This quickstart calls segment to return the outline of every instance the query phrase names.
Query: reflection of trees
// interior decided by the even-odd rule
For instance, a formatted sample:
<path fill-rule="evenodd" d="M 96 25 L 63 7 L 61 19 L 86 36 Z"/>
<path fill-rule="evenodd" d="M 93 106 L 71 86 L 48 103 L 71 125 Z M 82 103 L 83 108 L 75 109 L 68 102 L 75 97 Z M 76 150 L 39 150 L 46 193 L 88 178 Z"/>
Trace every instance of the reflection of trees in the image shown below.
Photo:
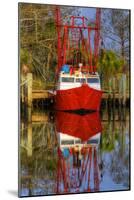
<path fill-rule="evenodd" d="M 129 144 L 127 143 L 128 135 L 126 133 L 126 125 L 124 121 L 120 122 L 118 134 L 118 140 L 116 142 L 116 148 L 115 148 L 111 158 L 111 163 L 110 172 L 112 176 L 114 181 L 119 184 L 119 183 L 123 183 L 124 186 L 127 187 L 129 186 Z"/>
<path fill-rule="evenodd" d="M 43 147 L 51 150 L 57 143 L 56 137 L 54 133 L 55 131 L 53 124 L 49 123 L 44 123 L 46 124 L 37 124 L 33 125 L 33 143 L 34 149 L 36 149 L 40 148 L 42 151 L 41 147 Z"/>
<path fill-rule="evenodd" d="M 126 117 L 126 118 L 125 122 L 124 119 L 120 118 L 118 118 L 116 113 L 113 114 L 116 116 L 110 118 L 109 122 L 107 123 L 106 123 L 102 121 L 103 129 L 103 131 L 101 141 L 101 158 L 104 164 L 104 174 L 107 171 L 112 178 L 113 181 L 117 184 L 121 184 L 126 188 L 130 187 L 129 186 L 129 135 L 127 134 L 128 130 L 128 126 L 129 122 L 127 119 L 128 113 L 125 113 Z"/>
<path fill-rule="evenodd" d="M 28 191 L 28 195 L 38 195 L 50 193 L 54 193 L 54 189 L 56 176 L 57 156 L 56 150 L 57 148 L 57 142 L 55 134 L 54 125 L 48 122 L 46 123 L 38 123 L 32 124 L 32 154 L 30 157 L 27 153 L 27 148 L 23 148 L 25 147 L 23 145 L 20 152 L 21 154 L 21 164 L 20 168 L 21 178 L 21 189 L 26 187 Z M 26 144 L 26 142 L 22 144 Z"/>
<path fill-rule="evenodd" d="M 119 113 L 118 112 L 117 110 L 111 110 L 109 114 L 108 112 L 108 116 L 104 116 L 108 118 L 106 119 L 102 119 L 103 131 L 101 142 L 101 150 L 104 151 L 110 152 L 110 151 L 114 150 L 116 142 L 120 141 L 121 144 L 122 142 L 121 148 L 124 148 L 124 144 L 126 133 L 126 126 L 128 126 L 128 119 L 126 122 L 126 119 L 122 118 L 123 112 Z M 127 115 L 129 114 L 125 112 L 125 115 Z M 106 112 L 105 110 L 104 112 Z M 119 115 L 121 116 L 118 116 Z"/>

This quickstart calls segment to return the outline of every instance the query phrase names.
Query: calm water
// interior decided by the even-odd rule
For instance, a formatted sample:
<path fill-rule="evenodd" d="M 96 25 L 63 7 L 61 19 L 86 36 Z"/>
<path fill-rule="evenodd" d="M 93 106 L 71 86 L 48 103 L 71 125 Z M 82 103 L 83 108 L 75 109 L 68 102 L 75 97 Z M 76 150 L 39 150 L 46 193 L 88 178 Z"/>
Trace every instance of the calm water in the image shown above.
<path fill-rule="evenodd" d="M 117 109 L 108 113 L 107 110 L 102 110 L 100 116 L 98 113 L 94 113 L 83 115 L 59 112 L 55 113 L 50 111 L 45 112 L 37 110 L 32 110 L 32 117 L 28 120 L 21 120 L 20 145 L 20 168 L 19 172 L 20 176 L 19 184 L 20 188 L 19 192 L 20 196 L 49 195 L 54 194 L 70 193 L 89 192 L 104 191 L 129 190 L 129 113 L 128 109 L 118 110 Z"/>

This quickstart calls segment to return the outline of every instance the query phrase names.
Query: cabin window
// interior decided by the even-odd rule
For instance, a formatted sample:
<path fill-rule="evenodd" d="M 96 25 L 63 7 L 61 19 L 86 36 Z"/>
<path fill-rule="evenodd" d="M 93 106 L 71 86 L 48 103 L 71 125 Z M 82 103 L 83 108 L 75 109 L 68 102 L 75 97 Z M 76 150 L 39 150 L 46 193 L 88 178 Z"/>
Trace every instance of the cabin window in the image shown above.
<path fill-rule="evenodd" d="M 76 139 L 75 144 L 81 144 L 81 140 L 77 140 Z"/>
<path fill-rule="evenodd" d="M 81 79 L 80 78 L 76 78 L 76 82 L 80 83 L 81 81 Z"/>
<path fill-rule="evenodd" d="M 98 140 L 96 139 L 90 139 L 92 140 L 88 140 L 87 143 L 88 144 L 98 144 Z"/>
<path fill-rule="evenodd" d="M 74 144 L 74 140 L 62 140 L 61 143 L 63 145 L 69 145 Z"/>
<path fill-rule="evenodd" d="M 79 83 L 85 83 L 86 81 L 86 79 L 84 78 L 76 78 L 76 82 Z"/>
<path fill-rule="evenodd" d="M 86 83 L 86 79 L 85 78 L 81 78 L 81 83 Z"/>
<path fill-rule="evenodd" d="M 99 83 L 99 79 L 97 78 L 87 78 L 87 82 L 90 83 Z"/>
<path fill-rule="evenodd" d="M 74 82 L 74 78 L 70 77 L 62 77 L 62 82 Z"/>

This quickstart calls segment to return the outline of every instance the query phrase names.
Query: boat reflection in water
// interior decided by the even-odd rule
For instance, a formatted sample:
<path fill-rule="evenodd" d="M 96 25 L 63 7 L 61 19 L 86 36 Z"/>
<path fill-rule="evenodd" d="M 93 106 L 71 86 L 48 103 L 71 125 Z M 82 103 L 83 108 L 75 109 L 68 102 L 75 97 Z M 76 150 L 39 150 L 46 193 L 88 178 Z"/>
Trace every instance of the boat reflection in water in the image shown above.
<path fill-rule="evenodd" d="M 48 195 L 70 193 L 72 193 L 102 191 L 109 191 L 128 190 L 130 185 L 129 178 L 129 147 L 130 149 L 129 140 L 129 114 L 127 109 L 124 115 L 127 118 L 123 118 L 122 112 L 120 118 L 118 110 L 114 110 L 109 117 L 107 110 L 103 110 L 101 117 L 101 123 L 100 120 L 99 113 L 94 113 L 82 115 L 72 114 L 74 113 L 56 112 L 58 113 L 37 111 L 32 112 L 32 117 L 30 122 L 22 119 L 21 123 L 20 142 L 20 153 L 19 176 L 19 193 L 21 197 L 41 195 Z"/>
<path fill-rule="evenodd" d="M 98 159 L 98 150 L 100 142 L 101 133 L 102 129 L 101 124 L 100 117 L 98 112 L 82 115 L 64 112 L 56 112 L 56 128 L 58 140 L 59 147 L 58 148 L 58 159 L 57 176 L 57 180 L 56 193 L 71 193 L 88 192 L 99 191 L 99 187 L 100 177 Z"/>

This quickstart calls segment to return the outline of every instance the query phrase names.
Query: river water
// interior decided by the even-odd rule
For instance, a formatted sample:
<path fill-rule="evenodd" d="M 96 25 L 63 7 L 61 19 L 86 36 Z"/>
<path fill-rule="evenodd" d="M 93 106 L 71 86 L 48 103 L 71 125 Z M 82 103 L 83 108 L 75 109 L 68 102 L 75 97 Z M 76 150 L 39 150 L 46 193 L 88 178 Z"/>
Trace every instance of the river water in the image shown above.
<path fill-rule="evenodd" d="M 20 160 L 19 167 L 19 195 L 23 196 L 50 195 L 55 194 L 76 193 L 91 192 L 108 191 L 129 190 L 130 185 L 130 166 L 129 168 L 130 149 L 129 110 L 126 108 L 116 109 L 109 111 L 105 108 L 99 113 L 88 113 L 79 115 L 79 114 L 60 112 L 54 112 L 49 110 L 45 111 L 42 109 L 33 109 L 30 119 L 24 116 L 21 118 L 20 129 L 19 149 L 20 154 L 19 159 Z"/>

